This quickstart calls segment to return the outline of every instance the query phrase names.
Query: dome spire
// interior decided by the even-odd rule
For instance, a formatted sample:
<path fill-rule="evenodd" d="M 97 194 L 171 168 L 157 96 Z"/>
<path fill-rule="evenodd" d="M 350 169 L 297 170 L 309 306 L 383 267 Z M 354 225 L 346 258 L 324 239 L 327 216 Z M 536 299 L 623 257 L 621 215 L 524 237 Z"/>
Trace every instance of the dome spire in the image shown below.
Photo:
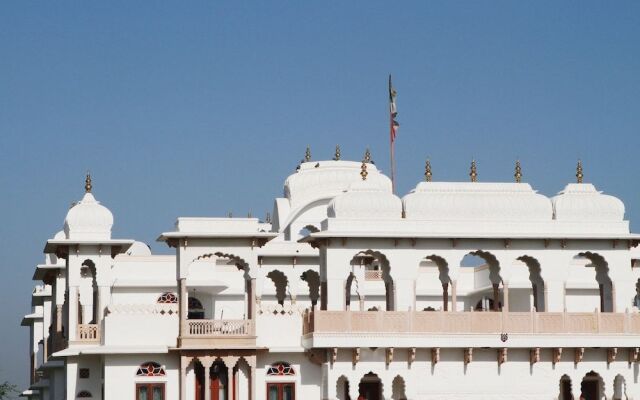
<path fill-rule="evenodd" d="M 577 183 L 582 184 L 583 182 L 584 175 L 583 174 L 583 170 L 582 163 L 580 159 L 578 159 L 577 167 L 576 169 L 576 173 Z"/>
<path fill-rule="evenodd" d="M 521 183 L 522 177 L 523 176 L 522 173 L 521 165 L 519 160 L 516 160 L 515 167 L 515 174 L 514 172 L 515 182 L 517 183 Z"/>
<path fill-rule="evenodd" d="M 91 176 L 89 172 L 87 172 L 85 180 L 85 192 L 87 193 L 91 193 L 92 189 L 92 181 Z"/>
<path fill-rule="evenodd" d="M 309 146 L 306 147 L 306 148 L 304 160 L 306 162 L 310 162 L 311 160 L 311 151 Z"/>
<path fill-rule="evenodd" d="M 430 159 L 427 159 L 425 165 L 425 174 L 424 174 L 426 183 L 427 182 L 431 182 L 432 180 L 432 170 L 431 166 Z"/>
<path fill-rule="evenodd" d="M 369 149 L 367 147 L 361 166 L 361 170 L 360 174 L 362 178 L 363 181 L 365 181 L 367 177 L 368 174 L 367 169 L 367 163 L 371 162 L 371 157 Z"/>
<path fill-rule="evenodd" d="M 469 174 L 471 182 L 477 182 L 477 175 L 478 177 L 477 171 L 477 167 L 475 159 L 473 159 L 471 163 L 470 172 Z"/>
<path fill-rule="evenodd" d="M 340 146 L 338 145 L 336 145 L 335 152 L 333 160 L 336 161 L 340 160 L 341 155 L 340 150 Z"/>

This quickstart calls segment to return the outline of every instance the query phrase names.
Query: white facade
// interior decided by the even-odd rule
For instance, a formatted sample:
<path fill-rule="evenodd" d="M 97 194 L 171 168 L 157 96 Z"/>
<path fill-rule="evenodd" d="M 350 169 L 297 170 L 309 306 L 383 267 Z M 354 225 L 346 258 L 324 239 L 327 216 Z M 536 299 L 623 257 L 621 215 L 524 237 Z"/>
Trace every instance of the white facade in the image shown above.
<path fill-rule="evenodd" d="M 94 198 L 89 176 L 84 197 L 68 211 L 63 229 L 45 245 L 45 263 L 35 267 L 34 280 L 43 282 L 32 293 L 32 310 L 21 323 L 31 328 L 31 387 L 22 394 L 33 399 L 180 399 L 184 400 L 431 399 L 580 399 L 640 399 L 639 369 L 640 339 L 638 236 L 629 232 L 622 201 L 597 191 L 592 184 L 569 184 L 553 199 L 540 195 L 527 183 L 421 182 L 402 199 L 392 193 L 390 180 L 368 162 L 306 160 L 285 182 L 283 198 L 275 199 L 273 214 L 265 223 L 254 218 L 178 218 L 174 231 L 161 234 L 158 239 L 176 251 L 174 255 L 153 255 L 143 243 L 111 238 L 113 215 Z"/>

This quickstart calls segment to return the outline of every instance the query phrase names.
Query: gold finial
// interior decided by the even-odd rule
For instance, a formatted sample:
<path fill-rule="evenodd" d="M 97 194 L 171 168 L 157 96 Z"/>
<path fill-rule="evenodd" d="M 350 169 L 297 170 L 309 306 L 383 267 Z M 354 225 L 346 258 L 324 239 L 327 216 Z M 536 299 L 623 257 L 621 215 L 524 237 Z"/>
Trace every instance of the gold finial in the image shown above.
<path fill-rule="evenodd" d="M 476 161 L 474 160 L 472 160 L 469 177 L 470 175 L 471 182 L 477 182 L 477 176 L 478 176 L 477 172 L 477 168 Z"/>
<path fill-rule="evenodd" d="M 306 148 L 304 161 L 307 162 L 311 161 L 311 151 L 309 146 L 306 147 Z"/>
<path fill-rule="evenodd" d="M 576 173 L 577 183 L 581 184 L 583 181 L 584 176 L 583 173 L 583 169 L 581 160 L 579 159 L 577 164 Z"/>
<path fill-rule="evenodd" d="M 340 146 L 338 145 L 336 145 L 335 152 L 333 160 L 337 161 L 340 160 L 341 155 L 340 150 Z"/>
<path fill-rule="evenodd" d="M 424 174 L 426 183 L 427 182 L 431 182 L 432 180 L 432 171 L 431 164 L 429 159 L 427 159 L 425 165 L 425 174 Z"/>
<path fill-rule="evenodd" d="M 369 148 L 367 148 L 365 152 L 364 158 L 363 162 L 367 163 L 371 163 L 371 154 Z"/>
<path fill-rule="evenodd" d="M 90 173 L 88 173 L 86 174 L 85 185 L 85 192 L 87 193 L 91 193 L 92 189 L 92 181 Z"/>
<path fill-rule="evenodd" d="M 522 177 L 522 172 L 521 165 L 519 160 L 516 160 L 514 178 L 515 176 L 515 180 L 517 183 L 521 183 Z"/>

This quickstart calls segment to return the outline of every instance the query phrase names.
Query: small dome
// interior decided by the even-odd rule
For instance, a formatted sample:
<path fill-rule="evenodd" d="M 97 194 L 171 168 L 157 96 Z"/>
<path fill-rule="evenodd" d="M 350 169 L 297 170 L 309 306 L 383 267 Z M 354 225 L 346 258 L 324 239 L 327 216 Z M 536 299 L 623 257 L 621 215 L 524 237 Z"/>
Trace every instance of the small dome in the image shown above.
<path fill-rule="evenodd" d="M 625 207 L 623 202 L 619 199 L 613 196 L 605 195 L 600 192 L 591 184 L 569 184 L 558 195 L 552 198 L 554 213 L 554 218 L 561 221 L 608 222 L 619 222 L 624 220 Z"/>
<path fill-rule="evenodd" d="M 420 182 L 415 189 L 403 198 L 404 209 L 406 218 L 416 220 L 445 221 L 551 221 L 553 216 L 551 201 L 546 197 L 535 192 L 529 184 L 523 183 L 450 182 Z"/>
<path fill-rule="evenodd" d="M 110 210 L 100 204 L 89 191 L 87 192 L 80 202 L 71 207 L 67 214 L 64 224 L 64 231 L 67 239 L 96 240 L 107 240 L 111 238 L 111 230 L 113 223 L 113 216 Z"/>
<path fill-rule="evenodd" d="M 136 241 L 129 247 L 129 248 L 126 252 L 127 255 L 132 256 L 150 256 L 152 255 L 150 247 L 146 244 L 142 242 Z"/>
<path fill-rule="evenodd" d="M 333 218 L 357 218 L 390 219 L 400 219 L 402 216 L 402 201 L 391 192 L 391 185 L 382 188 L 376 182 L 368 180 L 352 183 L 348 190 L 334 198 L 329 204 L 327 211 L 328 217 Z"/>

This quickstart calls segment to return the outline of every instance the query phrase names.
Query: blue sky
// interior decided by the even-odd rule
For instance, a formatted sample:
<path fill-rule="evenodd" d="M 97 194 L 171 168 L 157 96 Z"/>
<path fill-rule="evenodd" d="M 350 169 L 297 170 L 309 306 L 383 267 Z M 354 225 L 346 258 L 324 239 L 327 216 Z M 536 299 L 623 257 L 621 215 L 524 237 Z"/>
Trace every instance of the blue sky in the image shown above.
<path fill-rule="evenodd" d="M 467 180 L 470 160 L 477 159 L 480 181 L 512 181 L 514 160 L 521 159 L 525 180 L 546 195 L 553 195 L 574 179 L 576 159 L 583 159 L 587 181 L 624 200 L 633 231 L 640 231 L 640 186 L 637 175 L 640 116 L 640 2 L 547 1 L 513 2 L 264 2 L 28 2 L 0 2 L 0 206 L 3 222 L 0 226 L 1 274 L 0 379 L 26 385 L 28 366 L 27 329 L 19 327 L 20 318 L 29 311 L 32 268 L 41 261 L 44 241 L 60 229 L 69 204 L 81 198 L 85 171 L 93 172 L 95 196 L 115 213 L 114 237 L 138 239 L 153 244 L 154 251 L 168 251 L 153 242 L 160 232 L 171 229 L 176 216 L 221 216 L 229 212 L 263 216 L 282 191 L 282 185 L 310 144 L 314 159 L 330 158 L 339 142 L 344 158 L 359 159 L 368 145 L 378 166 L 388 173 L 387 75 L 392 72 L 397 91 L 400 128 L 396 149 L 399 193 L 406 193 L 422 178 L 424 159 L 431 158 L 435 180 Z"/>

